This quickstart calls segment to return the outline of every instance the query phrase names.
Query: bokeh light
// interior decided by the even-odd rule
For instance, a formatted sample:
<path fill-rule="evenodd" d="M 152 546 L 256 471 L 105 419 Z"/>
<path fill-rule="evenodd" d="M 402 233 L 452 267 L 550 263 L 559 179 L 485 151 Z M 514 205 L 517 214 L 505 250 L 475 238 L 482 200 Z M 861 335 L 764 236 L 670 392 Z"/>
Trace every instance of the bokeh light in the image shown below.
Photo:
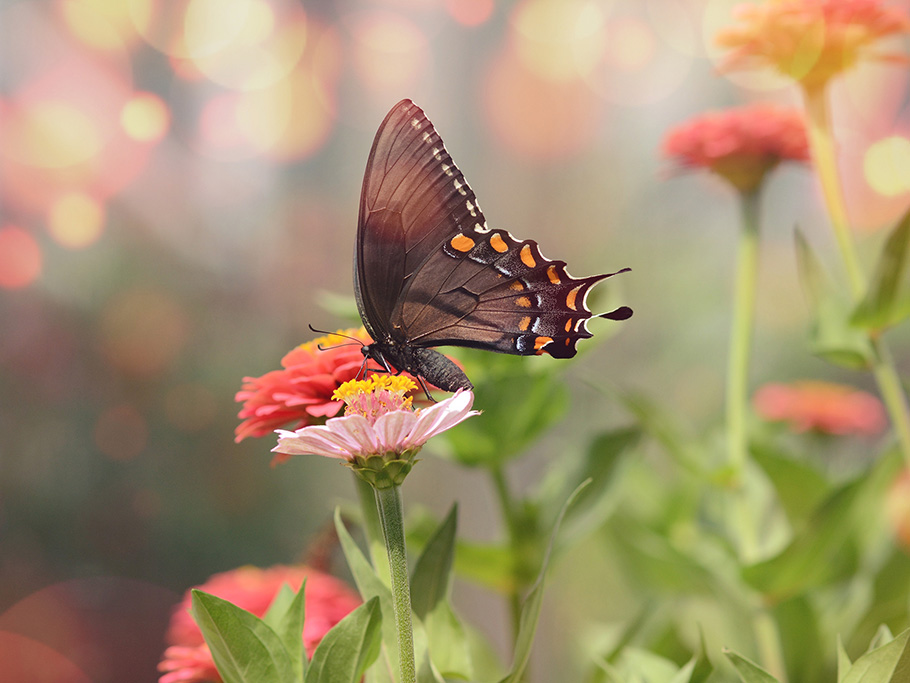
<path fill-rule="evenodd" d="M 493 13 L 494 7 L 494 0 L 445 0 L 445 7 L 453 18 L 458 22 L 468 27 L 478 26 L 489 20 Z"/>
<path fill-rule="evenodd" d="M 863 158 L 863 166 L 866 179 L 870 187 L 878 193 L 885 196 L 890 197 L 910 192 L 910 138 L 898 135 L 893 135 L 879 140 L 870 145 Z"/>
<path fill-rule="evenodd" d="M 217 412 L 217 401 L 215 395 L 211 389 L 200 383 L 192 382 L 187 382 L 176 385 L 169 389 L 165 397 L 164 411 L 168 421 L 181 431 L 189 433 L 199 432 L 209 427 L 213 422 Z"/>
<path fill-rule="evenodd" d="M 163 138 L 169 128 L 170 116 L 167 106 L 161 98 L 152 93 L 143 92 L 134 94 L 124 105 L 121 111 L 120 121 L 123 128 L 130 137 L 139 142 L 156 142 Z"/>
<path fill-rule="evenodd" d="M 128 404 L 119 404 L 107 408 L 99 415 L 96 421 L 93 435 L 95 444 L 99 451 L 112 460 L 121 461 L 129 461 L 139 456 L 146 447 L 148 439 L 148 427 L 146 419 L 135 406 Z"/>
<path fill-rule="evenodd" d="M 89 160 L 101 151 L 103 144 L 102 133 L 89 113 L 68 102 L 61 100 L 44 100 L 24 105 L 19 110 L 11 113 L 5 126 L 3 151 L 14 160 L 28 165 L 46 168 L 58 168 L 72 166 Z"/>
<path fill-rule="evenodd" d="M 91 245 L 100 237 L 104 226 L 105 210 L 103 204 L 96 199 L 82 192 L 71 192 L 63 195 L 52 204 L 48 218 L 48 226 L 50 233 L 57 243 L 67 248 L 78 249 Z"/>
<path fill-rule="evenodd" d="M 426 37 L 416 24 L 404 16 L 381 10 L 365 10 L 344 16 L 344 23 L 353 41 L 349 57 L 362 85 L 377 91 L 401 90 L 414 86 L 418 79 L 431 65 L 431 55 Z"/>
<path fill-rule="evenodd" d="M 116 295 L 105 306 L 100 319 L 99 332 L 101 348 L 108 362 L 127 374 L 140 377 L 156 375 L 166 370 L 175 360 L 183 348 L 190 333 L 190 325 L 186 314 L 176 301 L 160 291 L 148 289 L 131 289 Z"/>
<path fill-rule="evenodd" d="M 8 225 L 0 228 L 0 288 L 11 289 L 23 288 L 31 284 L 39 277 L 42 267 L 42 253 L 39 245 L 29 232 L 15 226 Z"/>
<path fill-rule="evenodd" d="M 128 5 L 120 0 L 59 0 L 59 6 L 64 20 L 74 37 L 92 48 L 105 51 L 123 50 L 127 43 L 135 42 L 137 35 L 131 23 L 128 11 Z"/>

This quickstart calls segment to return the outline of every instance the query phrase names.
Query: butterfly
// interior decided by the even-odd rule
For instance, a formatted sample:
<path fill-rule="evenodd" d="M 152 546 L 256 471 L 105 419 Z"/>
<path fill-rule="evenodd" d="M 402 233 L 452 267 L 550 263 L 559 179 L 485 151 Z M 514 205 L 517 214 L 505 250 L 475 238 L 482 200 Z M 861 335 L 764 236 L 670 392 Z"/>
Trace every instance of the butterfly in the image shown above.
<path fill-rule="evenodd" d="M 461 346 L 519 355 L 549 354 L 560 359 L 575 356 L 577 340 L 593 336 L 585 327 L 592 314 L 584 303 L 591 286 L 617 273 L 610 273 L 577 279 L 568 275 L 565 262 L 544 258 L 535 240 L 518 240 L 505 230 L 489 228 L 471 187 L 450 156 L 434 126 L 419 107 L 406 98 L 394 106 L 379 127 L 368 158 L 362 188 L 354 262 L 355 295 L 361 319 L 373 342 L 362 349 L 366 360 L 373 359 L 389 372 L 405 370 L 417 378 L 426 391 L 425 381 L 443 390 L 472 389 L 473 385 L 459 366 L 431 347 Z M 633 311 L 625 305 L 598 317 L 619 320 L 630 318 Z"/>

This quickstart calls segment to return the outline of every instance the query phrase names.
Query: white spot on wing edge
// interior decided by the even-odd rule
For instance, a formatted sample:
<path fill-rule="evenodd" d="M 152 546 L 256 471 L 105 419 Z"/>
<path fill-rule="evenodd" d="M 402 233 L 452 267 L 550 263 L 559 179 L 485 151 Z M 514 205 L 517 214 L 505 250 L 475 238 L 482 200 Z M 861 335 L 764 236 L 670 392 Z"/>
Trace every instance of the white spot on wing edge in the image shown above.
<path fill-rule="evenodd" d="M 428 143 L 431 141 L 431 137 L 430 133 L 425 131 L 422 136 L 424 141 L 424 142 Z"/>
<path fill-rule="evenodd" d="M 482 226 L 480 223 L 475 223 L 474 230 L 476 233 L 485 234 L 490 232 L 491 230 L 485 222 Z"/>
<path fill-rule="evenodd" d="M 410 121 L 411 125 L 414 129 L 419 130 L 422 128 L 422 124 L 420 120 L 416 118 L 414 118 Z"/>
<path fill-rule="evenodd" d="M 472 217 L 476 217 L 475 205 L 469 200 L 467 201 L 466 202 L 466 207 Z"/>
<path fill-rule="evenodd" d="M 443 163 L 441 167 L 443 171 L 446 175 L 450 177 L 454 175 L 449 164 L 448 164 Z"/>
<path fill-rule="evenodd" d="M 454 186 L 457 191 L 463 196 L 467 196 L 467 192 L 461 182 L 456 178 L 454 181 Z"/>

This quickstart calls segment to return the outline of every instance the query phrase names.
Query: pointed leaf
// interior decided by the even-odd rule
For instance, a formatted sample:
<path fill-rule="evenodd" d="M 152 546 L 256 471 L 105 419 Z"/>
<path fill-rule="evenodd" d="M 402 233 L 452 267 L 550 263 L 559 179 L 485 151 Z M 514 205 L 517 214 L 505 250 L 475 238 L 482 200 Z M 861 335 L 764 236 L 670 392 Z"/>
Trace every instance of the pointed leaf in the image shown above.
<path fill-rule="evenodd" d="M 225 683 L 285 683 L 294 679 L 294 669 L 290 657 L 279 636 L 259 618 L 223 599 L 194 589 L 192 593 L 192 613 L 211 651 L 214 662 Z"/>
<path fill-rule="evenodd" d="M 910 639 L 910 630 L 906 630 L 893 640 L 861 656 L 849 669 L 839 683 L 904 683 L 910 679 L 910 649 L 907 644 Z"/>
<path fill-rule="evenodd" d="M 316 649 L 306 677 L 306 683 L 358 683 L 366 670 L 376 659 L 380 651 L 382 617 L 378 598 L 374 597 L 354 610 L 338 623 L 325 635 Z"/>
<path fill-rule="evenodd" d="M 795 231 L 797 260 L 802 283 L 808 297 L 813 320 L 810 332 L 809 346 L 812 353 L 834 364 L 854 369 L 868 368 L 873 355 L 868 336 L 849 322 L 851 304 L 845 295 L 836 289 L 821 263 L 800 231 Z"/>
<path fill-rule="evenodd" d="M 741 679 L 745 683 L 779 683 L 777 679 L 765 670 L 750 660 L 730 650 L 725 649 L 724 653 L 734 666 Z"/>
<path fill-rule="evenodd" d="M 302 681 L 308 663 L 303 642 L 303 633 L 305 614 L 305 595 L 306 579 L 296 593 L 287 585 L 283 585 L 274 599 L 263 619 L 276 633 L 281 639 L 290 657 L 295 673 L 295 680 Z"/>
<path fill-rule="evenodd" d="M 910 315 L 910 248 L 910 211 L 908 211 L 894 229 L 884 245 L 874 274 L 866 295 L 854 311 L 851 322 L 860 327 L 879 332 L 902 321 Z"/>
<path fill-rule="evenodd" d="M 395 614 L 391 592 L 387 585 L 377 576 L 369 562 L 346 529 L 340 515 L 340 510 L 335 510 L 335 526 L 342 549 L 361 597 L 366 601 L 375 597 L 379 598 L 382 613 L 388 615 Z M 377 667 L 378 682 L 390 679 L 381 672 L 390 671 L 399 672 L 398 659 L 397 635 L 393 618 L 382 619 L 383 649 L 384 667 Z"/>
<path fill-rule="evenodd" d="M 519 621 L 519 631 L 513 651 L 513 661 L 510 673 L 500 683 L 517 683 L 522 680 L 523 673 L 530 657 L 534 639 L 542 605 L 544 584 L 550 558 L 558 531 L 568 509 L 574 502 L 589 483 L 587 480 L 574 490 L 565 503 L 554 524 L 539 574 L 523 605 Z"/>
<path fill-rule="evenodd" d="M 429 654 L 434 667 L 446 678 L 459 678 L 465 680 L 473 680 L 474 676 L 467 636 L 464 626 L 458 618 L 448 601 L 444 599 L 437 604 L 424 621 L 427 637 Z"/>
<path fill-rule="evenodd" d="M 437 604 L 448 596 L 451 583 L 451 574 L 455 552 L 455 543 L 457 524 L 457 505 L 453 505 L 448 515 L 427 543 L 416 563 L 410 582 L 413 612 L 423 621 Z"/>

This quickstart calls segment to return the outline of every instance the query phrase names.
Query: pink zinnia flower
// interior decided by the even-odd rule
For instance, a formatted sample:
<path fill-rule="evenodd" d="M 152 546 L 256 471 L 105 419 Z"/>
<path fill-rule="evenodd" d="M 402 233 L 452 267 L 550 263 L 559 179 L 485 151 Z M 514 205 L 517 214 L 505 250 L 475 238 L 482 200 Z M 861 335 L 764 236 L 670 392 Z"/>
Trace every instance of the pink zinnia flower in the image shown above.
<path fill-rule="evenodd" d="M 278 566 L 267 569 L 244 567 L 215 575 L 197 588 L 227 600 L 259 617 L 264 615 L 279 590 L 286 585 L 297 592 L 306 577 L 305 607 L 306 611 L 303 642 L 309 657 L 324 635 L 337 623 L 360 604 L 360 599 L 346 584 L 331 576 L 304 566 Z M 215 668 L 211 653 L 198 627 L 190 615 L 191 596 L 188 590 L 182 601 L 174 610 L 166 636 L 167 648 L 157 668 L 163 673 L 158 683 L 220 683 L 222 679 Z"/>
<path fill-rule="evenodd" d="M 789 384 L 769 383 L 758 390 L 753 399 L 755 409 L 765 420 L 786 422 L 796 432 L 814 431 L 833 435 L 858 434 L 874 435 L 881 432 L 886 426 L 886 417 L 884 409 L 878 398 L 866 392 L 844 385 L 820 381 L 802 381 Z"/>
<path fill-rule="evenodd" d="M 697 169 L 702 168 L 718 174 L 744 193 L 754 190 L 760 185 L 766 174 L 782 161 L 808 162 L 809 152 L 804 118 L 799 110 L 764 104 L 755 104 L 718 112 L 711 112 L 698 116 L 671 129 L 663 141 L 663 154 L 684 168 Z"/>
<path fill-rule="evenodd" d="M 884 6 L 880 0 L 776 0 L 760 5 L 742 5 L 737 8 L 736 16 L 740 24 L 719 33 L 716 38 L 718 45 L 733 50 L 720 68 L 725 69 L 769 65 L 786 75 L 799 81 L 808 89 L 824 86 L 830 78 L 853 66 L 863 57 L 907 62 L 906 55 L 877 54 L 871 49 L 878 40 L 889 36 L 910 32 L 910 19 L 904 11 Z"/>
<path fill-rule="evenodd" d="M 454 395 L 427 408 L 413 410 L 408 392 L 416 388 L 414 382 L 404 376 L 374 375 L 369 380 L 349 382 L 339 388 L 335 395 L 346 403 L 346 416 L 331 418 L 323 425 L 305 427 L 294 431 L 276 430 L 279 436 L 278 445 L 273 449 L 281 460 L 293 455 L 314 454 L 343 460 L 364 477 L 363 470 L 380 470 L 391 461 L 401 462 L 404 469 L 401 480 L 407 473 L 415 455 L 430 438 L 447 430 L 479 412 L 472 410 L 473 396 L 472 391 L 459 389 Z M 366 464 L 377 458 L 382 462 Z"/>
<path fill-rule="evenodd" d="M 339 330 L 338 335 L 329 335 L 298 346 L 281 359 L 282 369 L 269 372 L 260 377 L 244 377 L 242 390 L 235 395 L 235 400 L 244 404 L 238 415 L 243 421 L 235 430 L 236 442 L 248 437 L 260 437 L 271 433 L 277 428 L 293 423 L 297 426 L 307 425 L 338 414 L 345 403 L 332 398 L 334 392 L 340 385 L 356 376 L 364 362 L 361 346 L 344 337 L 351 337 L 366 345 L 372 342 L 364 329 Z M 374 363 L 370 368 L 379 369 Z"/>

